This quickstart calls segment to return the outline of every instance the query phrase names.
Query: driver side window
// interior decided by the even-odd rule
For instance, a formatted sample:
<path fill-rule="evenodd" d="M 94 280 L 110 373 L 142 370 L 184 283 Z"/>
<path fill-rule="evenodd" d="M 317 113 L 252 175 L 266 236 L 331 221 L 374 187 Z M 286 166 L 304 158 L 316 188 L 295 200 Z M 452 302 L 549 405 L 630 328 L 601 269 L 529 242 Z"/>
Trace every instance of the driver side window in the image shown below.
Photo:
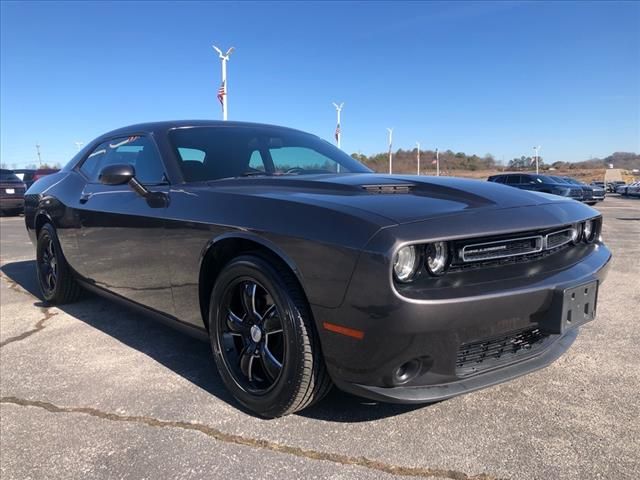
<path fill-rule="evenodd" d="M 151 139 L 141 136 L 130 136 L 112 139 L 97 146 L 94 150 L 85 160 L 80 167 L 80 171 L 93 183 L 99 183 L 99 175 L 103 168 L 109 165 L 120 164 L 129 164 L 135 167 L 136 179 L 142 184 L 155 184 L 162 183 L 165 179 L 164 165 Z"/>

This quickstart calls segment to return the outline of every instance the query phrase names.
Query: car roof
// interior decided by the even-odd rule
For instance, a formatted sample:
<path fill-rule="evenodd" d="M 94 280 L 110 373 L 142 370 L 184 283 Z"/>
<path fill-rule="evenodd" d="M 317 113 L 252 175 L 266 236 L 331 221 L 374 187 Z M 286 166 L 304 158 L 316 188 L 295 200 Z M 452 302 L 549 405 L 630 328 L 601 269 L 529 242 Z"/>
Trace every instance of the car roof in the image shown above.
<path fill-rule="evenodd" d="M 285 129 L 290 131 L 294 131 L 302 133 L 307 133 L 292 128 L 274 125 L 249 122 L 234 121 L 204 120 L 175 120 L 150 122 L 135 124 L 119 128 L 106 133 L 100 136 L 100 138 L 124 135 L 135 132 L 142 133 L 147 133 L 165 131 L 176 128 L 199 127 L 243 127 L 266 128 Z"/>

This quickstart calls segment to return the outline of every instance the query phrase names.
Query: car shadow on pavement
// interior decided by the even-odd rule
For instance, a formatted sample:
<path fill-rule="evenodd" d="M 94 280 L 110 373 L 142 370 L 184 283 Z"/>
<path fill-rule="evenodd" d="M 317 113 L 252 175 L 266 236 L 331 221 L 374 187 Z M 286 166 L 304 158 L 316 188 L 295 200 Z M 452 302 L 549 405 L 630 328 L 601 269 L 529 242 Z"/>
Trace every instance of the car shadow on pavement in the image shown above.
<path fill-rule="evenodd" d="M 199 387 L 227 403 L 249 414 L 229 394 L 216 371 L 209 344 L 193 338 L 161 323 L 152 318 L 117 303 L 87 292 L 80 301 L 72 304 L 57 306 L 60 310 L 116 339 L 120 342 L 143 353 Z M 316 405 L 297 413 L 302 416 L 331 422 L 364 422 L 403 414 L 422 407 L 414 405 L 395 405 L 375 402 L 351 395 L 334 388 L 326 397 Z M 36 275 L 35 260 L 6 263 L 0 269 L 7 277 L 34 296 L 36 306 L 42 306 Z"/>

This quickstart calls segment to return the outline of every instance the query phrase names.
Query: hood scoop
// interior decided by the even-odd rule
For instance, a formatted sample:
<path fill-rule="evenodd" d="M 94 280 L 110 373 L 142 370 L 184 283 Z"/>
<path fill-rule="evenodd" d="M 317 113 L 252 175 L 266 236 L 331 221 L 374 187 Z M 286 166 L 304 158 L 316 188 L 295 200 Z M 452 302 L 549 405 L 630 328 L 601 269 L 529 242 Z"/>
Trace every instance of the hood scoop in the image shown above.
<path fill-rule="evenodd" d="M 410 184 L 405 183 L 403 184 L 384 184 L 362 185 L 362 187 L 367 193 L 376 194 L 407 194 L 411 192 L 416 185 Z"/>

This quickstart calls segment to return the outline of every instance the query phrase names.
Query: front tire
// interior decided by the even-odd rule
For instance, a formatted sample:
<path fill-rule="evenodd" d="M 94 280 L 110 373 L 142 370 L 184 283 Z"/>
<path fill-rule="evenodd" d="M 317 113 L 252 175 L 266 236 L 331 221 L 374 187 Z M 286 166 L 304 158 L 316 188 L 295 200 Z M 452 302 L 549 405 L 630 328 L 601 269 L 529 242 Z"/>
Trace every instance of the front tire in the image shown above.
<path fill-rule="evenodd" d="M 236 399 L 245 407 L 263 417 L 272 418 L 289 414 L 305 408 L 321 399 L 331 387 L 331 382 L 327 373 L 310 310 L 300 287 L 292 273 L 284 267 L 256 255 L 243 255 L 229 262 L 219 275 L 211 295 L 209 314 L 209 333 L 216 364 L 224 383 Z"/>
<path fill-rule="evenodd" d="M 74 277 L 72 272 L 65 259 L 54 228 L 51 224 L 47 223 L 41 229 L 38 235 L 36 250 L 37 278 L 42 296 L 47 303 L 56 305 L 70 303 L 76 300 L 80 294 L 81 288 Z"/>

